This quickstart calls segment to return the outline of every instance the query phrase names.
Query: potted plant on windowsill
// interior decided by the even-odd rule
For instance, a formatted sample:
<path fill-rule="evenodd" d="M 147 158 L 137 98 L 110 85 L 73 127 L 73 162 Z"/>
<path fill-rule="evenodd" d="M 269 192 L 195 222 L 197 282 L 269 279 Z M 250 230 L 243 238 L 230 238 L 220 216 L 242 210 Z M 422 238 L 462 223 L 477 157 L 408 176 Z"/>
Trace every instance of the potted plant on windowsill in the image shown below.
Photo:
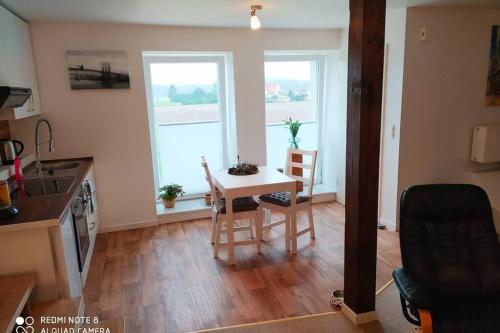
<path fill-rule="evenodd" d="M 183 196 L 185 193 L 182 186 L 174 183 L 169 185 L 165 185 L 159 188 L 159 199 L 161 199 L 163 203 L 165 208 L 172 208 L 175 206 L 176 198 L 179 196 Z"/>

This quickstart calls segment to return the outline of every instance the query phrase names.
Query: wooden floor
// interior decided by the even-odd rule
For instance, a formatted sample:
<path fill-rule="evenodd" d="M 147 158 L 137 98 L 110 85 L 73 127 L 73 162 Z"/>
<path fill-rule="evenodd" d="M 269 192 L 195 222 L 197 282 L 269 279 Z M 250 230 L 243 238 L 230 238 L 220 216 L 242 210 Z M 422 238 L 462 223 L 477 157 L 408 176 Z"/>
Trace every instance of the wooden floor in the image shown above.
<path fill-rule="evenodd" d="M 255 245 L 236 248 L 236 267 L 230 267 L 225 264 L 226 252 L 221 250 L 221 259 L 213 259 L 210 241 L 210 223 L 208 219 L 102 234 L 98 235 L 84 294 L 87 315 L 99 315 L 102 320 L 125 316 L 127 332 L 187 332 L 195 330 L 327 312 L 333 310 L 328 301 L 332 290 L 343 289 L 344 207 L 336 203 L 314 205 L 316 240 L 311 240 L 307 234 L 299 239 L 298 256 L 287 256 L 284 251 L 284 227 L 280 226 L 267 233 L 262 255 L 256 255 Z M 400 265 L 398 233 L 381 230 L 378 239 L 377 289 L 390 280 L 393 268 Z M 305 215 L 299 215 L 299 223 L 306 224 Z"/>

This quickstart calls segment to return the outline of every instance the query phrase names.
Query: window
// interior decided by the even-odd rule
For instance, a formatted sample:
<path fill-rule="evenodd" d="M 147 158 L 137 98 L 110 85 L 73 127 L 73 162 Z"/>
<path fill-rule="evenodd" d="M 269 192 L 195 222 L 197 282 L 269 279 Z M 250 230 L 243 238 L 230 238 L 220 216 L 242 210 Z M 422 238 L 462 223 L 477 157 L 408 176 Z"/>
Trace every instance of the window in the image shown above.
<path fill-rule="evenodd" d="M 173 183 L 182 185 L 188 197 L 194 197 L 206 193 L 208 187 L 200 163 L 201 155 L 205 156 L 212 170 L 216 170 L 227 166 L 228 162 L 227 152 L 226 91 L 226 57 L 222 55 L 199 55 L 152 54 L 143 56 L 146 82 L 155 179 L 155 187 Z"/>
<path fill-rule="evenodd" d="M 284 167 L 287 149 L 290 145 L 290 133 L 284 126 L 283 121 L 290 118 L 302 122 L 297 138 L 299 148 L 319 151 L 315 182 L 321 183 L 321 141 L 323 106 L 323 97 L 324 57 L 320 55 L 303 55 L 267 54 L 265 64 L 265 95 L 267 148 L 267 165 L 273 168 L 280 168 Z"/>

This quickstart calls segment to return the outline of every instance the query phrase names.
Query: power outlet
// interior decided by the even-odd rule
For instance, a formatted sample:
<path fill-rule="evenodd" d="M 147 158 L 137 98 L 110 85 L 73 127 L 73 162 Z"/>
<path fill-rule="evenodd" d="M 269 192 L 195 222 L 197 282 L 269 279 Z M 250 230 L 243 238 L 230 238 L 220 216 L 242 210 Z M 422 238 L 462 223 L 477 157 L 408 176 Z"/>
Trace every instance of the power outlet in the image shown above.
<path fill-rule="evenodd" d="M 431 39 L 430 32 L 430 30 L 426 27 L 422 27 L 420 30 L 420 40 L 423 41 L 427 41 Z"/>

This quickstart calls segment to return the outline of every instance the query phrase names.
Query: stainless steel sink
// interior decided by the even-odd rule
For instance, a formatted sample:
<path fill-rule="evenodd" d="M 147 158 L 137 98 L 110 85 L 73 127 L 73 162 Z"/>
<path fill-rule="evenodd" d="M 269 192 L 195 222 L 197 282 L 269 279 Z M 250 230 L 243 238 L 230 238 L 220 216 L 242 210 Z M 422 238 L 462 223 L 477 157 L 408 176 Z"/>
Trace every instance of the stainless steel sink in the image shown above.
<path fill-rule="evenodd" d="M 29 169 L 25 174 L 25 180 L 51 179 L 69 177 L 75 177 L 77 174 L 82 164 L 82 161 L 62 161 L 60 162 L 42 162 L 42 177 L 40 178 L 38 174 L 35 166 Z"/>
<path fill-rule="evenodd" d="M 25 197 L 45 196 L 52 195 L 59 195 L 68 193 L 76 177 L 70 177 L 66 178 L 35 180 L 24 180 L 24 187 Z M 19 190 L 16 190 L 13 194 L 15 196 L 20 196 Z"/>
<path fill-rule="evenodd" d="M 80 167 L 80 162 L 73 161 L 70 161 L 66 162 L 52 162 L 42 163 L 42 170 L 44 171 L 51 170 L 55 171 L 64 170 L 76 169 Z"/>

